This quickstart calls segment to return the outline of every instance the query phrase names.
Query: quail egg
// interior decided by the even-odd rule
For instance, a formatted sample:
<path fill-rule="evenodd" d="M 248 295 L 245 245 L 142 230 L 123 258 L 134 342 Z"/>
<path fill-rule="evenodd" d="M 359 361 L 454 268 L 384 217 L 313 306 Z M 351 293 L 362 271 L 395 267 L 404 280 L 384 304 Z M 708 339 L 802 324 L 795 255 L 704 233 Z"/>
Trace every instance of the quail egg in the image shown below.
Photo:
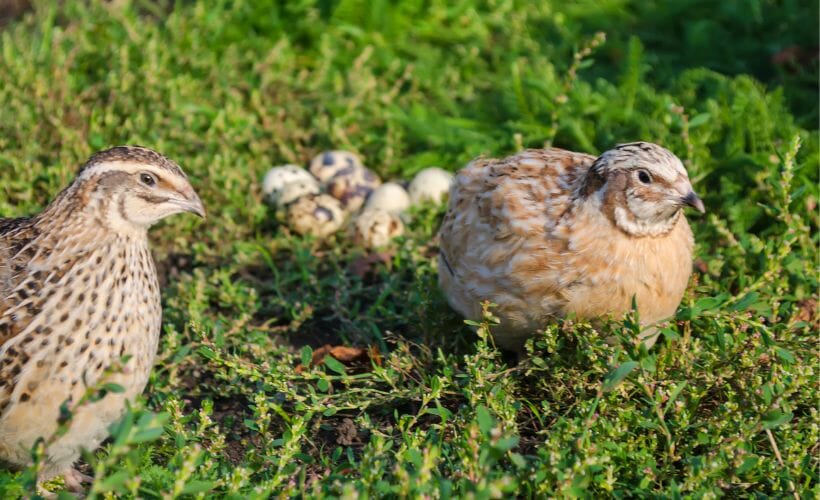
<path fill-rule="evenodd" d="M 406 190 L 399 184 L 395 182 L 387 182 L 376 188 L 369 197 L 365 205 L 365 210 L 374 209 L 380 209 L 396 215 L 400 214 L 410 206 L 410 199 Z"/>
<path fill-rule="evenodd" d="M 276 205 L 280 208 L 284 207 L 289 204 L 304 196 L 319 194 L 320 192 L 319 182 L 314 179 L 311 181 L 297 181 L 286 184 L 281 191 L 278 199 Z"/>
<path fill-rule="evenodd" d="M 396 215 L 381 209 L 366 209 L 356 217 L 351 226 L 352 237 L 353 241 L 367 248 L 376 248 L 383 247 L 389 244 L 392 239 L 404 233 L 404 226 L 401 219 Z"/>
<path fill-rule="evenodd" d="M 358 168 L 346 169 L 341 170 L 327 182 L 325 188 L 328 193 L 340 201 L 344 209 L 350 212 L 354 212 L 361 208 L 368 197 L 377 187 L 381 185 L 381 181 L 375 173 L 364 167 L 356 167 Z"/>
<path fill-rule="evenodd" d="M 287 207 L 286 219 L 289 227 L 296 232 L 303 235 L 312 235 L 320 238 L 325 237 L 337 231 L 342 225 L 344 221 L 344 213 L 340 203 L 337 199 L 325 194 L 303 196 Z"/>
<path fill-rule="evenodd" d="M 263 192 L 269 203 L 278 208 L 280 208 L 302 196 L 310 194 L 316 194 L 320 192 L 319 182 L 308 171 L 298 166 L 289 164 L 272 168 L 267 172 L 263 180 Z"/>
<path fill-rule="evenodd" d="M 432 201 L 435 203 L 441 203 L 445 195 L 448 194 L 454 178 L 450 172 L 437 167 L 429 167 L 418 172 L 408 187 L 408 192 L 411 204 L 416 205 L 425 201 Z"/>
<path fill-rule="evenodd" d="M 343 171 L 351 171 L 354 169 L 363 167 L 361 160 L 353 153 L 345 151 L 335 150 L 323 152 L 312 159 L 309 169 L 312 174 L 322 183 L 326 183 L 334 176 Z"/>

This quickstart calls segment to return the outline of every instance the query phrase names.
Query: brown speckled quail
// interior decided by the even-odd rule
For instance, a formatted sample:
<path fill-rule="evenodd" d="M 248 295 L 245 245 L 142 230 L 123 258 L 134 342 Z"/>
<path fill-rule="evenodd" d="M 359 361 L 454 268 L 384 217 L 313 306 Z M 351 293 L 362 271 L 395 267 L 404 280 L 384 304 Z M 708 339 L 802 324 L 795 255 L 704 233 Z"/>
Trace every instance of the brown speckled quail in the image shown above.
<path fill-rule="evenodd" d="M 681 209 L 689 205 L 703 212 L 704 205 L 692 189 L 686 170 L 676 155 L 653 143 L 639 142 L 617 146 L 598 157 L 559 149 L 527 150 L 502 160 L 478 159 L 459 172 L 452 188 L 448 208 L 440 233 L 439 282 L 451 306 L 468 319 L 481 320 L 481 301 L 488 300 L 496 304 L 501 323 L 492 331 L 498 344 L 511 350 L 520 350 L 525 340 L 552 320 L 572 314 L 589 319 L 620 315 L 630 310 L 635 296 L 648 347 L 656 338 L 654 324 L 675 314 L 692 270 L 693 235 Z"/>
<path fill-rule="evenodd" d="M 82 448 L 93 450 L 106 438 L 108 426 L 122 415 L 126 400 L 133 400 L 145 387 L 156 353 L 161 323 L 160 293 L 155 267 L 148 245 L 147 229 L 162 218 L 185 211 L 205 217 L 204 207 L 180 167 L 157 152 L 139 147 L 116 147 L 93 155 L 82 167 L 73 183 L 38 215 L 17 219 L 0 219 L 0 461 L 17 468 L 30 463 L 30 450 L 38 438 L 49 439 L 57 429 L 61 403 L 67 403 L 74 414 L 67 432 L 50 442 L 40 480 L 63 474 L 70 489 L 80 489 L 79 480 L 85 478 L 72 468 Z M 106 381 L 123 386 L 123 394 L 109 393 L 100 400 L 73 407 L 109 367 L 118 365 L 123 358 L 128 361 Z"/>

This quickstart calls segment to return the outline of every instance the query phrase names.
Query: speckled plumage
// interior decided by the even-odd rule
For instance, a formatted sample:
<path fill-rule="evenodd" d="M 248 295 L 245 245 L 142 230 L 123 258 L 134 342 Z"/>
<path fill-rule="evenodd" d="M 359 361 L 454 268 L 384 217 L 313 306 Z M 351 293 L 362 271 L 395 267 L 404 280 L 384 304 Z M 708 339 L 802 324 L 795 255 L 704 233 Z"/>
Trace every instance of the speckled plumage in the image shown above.
<path fill-rule="evenodd" d="M 557 149 L 527 150 L 502 160 L 477 159 L 458 173 L 451 192 L 449 204 L 440 232 L 439 282 L 452 307 L 468 319 L 480 320 L 482 300 L 495 302 L 501 323 L 493 332 L 497 344 L 518 351 L 526 339 L 554 319 L 571 314 L 590 319 L 627 312 L 635 295 L 643 325 L 650 325 L 673 315 L 682 297 L 691 272 L 693 236 L 681 209 L 686 203 L 703 210 L 702 202 L 693 192 L 681 162 L 671 152 L 651 143 L 634 143 L 617 146 L 599 157 Z"/>
<path fill-rule="evenodd" d="M 154 222 L 174 213 L 189 211 L 204 215 L 202 204 L 179 166 L 152 150 L 136 147 L 118 147 L 94 155 L 81 168 L 74 182 L 39 214 L 28 218 L 0 220 L 0 460 L 14 466 L 25 466 L 30 460 L 30 449 L 38 438 L 48 439 L 57 428 L 61 404 L 66 402 L 74 414 L 68 432 L 49 445 L 42 479 L 69 472 L 82 447 L 93 450 L 107 435 L 107 427 L 121 415 L 126 400 L 132 400 L 144 389 L 155 356 L 161 323 L 160 292 L 155 268 L 148 245 L 147 230 Z M 88 387 L 93 387 L 106 370 L 117 365 L 125 356 L 130 358 L 120 371 L 105 381 L 119 384 L 126 390 L 121 394 L 110 393 L 98 401 L 74 407 Z"/>

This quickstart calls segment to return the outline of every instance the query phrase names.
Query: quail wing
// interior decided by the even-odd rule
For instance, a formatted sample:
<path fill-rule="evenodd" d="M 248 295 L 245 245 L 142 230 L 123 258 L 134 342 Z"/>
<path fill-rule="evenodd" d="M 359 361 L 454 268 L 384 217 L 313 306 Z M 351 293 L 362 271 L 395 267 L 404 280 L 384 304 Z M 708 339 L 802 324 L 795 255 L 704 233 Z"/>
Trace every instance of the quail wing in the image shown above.
<path fill-rule="evenodd" d="M 2 323 L 2 319 L 7 309 L 11 307 L 11 299 L 10 294 L 17 284 L 18 279 L 13 271 L 14 267 L 12 259 L 14 258 L 14 250 L 25 237 L 19 233 L 18 229 L 22 228 L 30 219 L 28 218 L 0 218 L 0 345 L 1 347 L 10 336 L 3 328 Z"/>
<path fill-rule="evenodd" d="M 466 259 L 468 266 L 472 256 L 479 262 L 507 258 L 507 249 L 511 254 L 522 239 L 537 238 L 547 243 L 557 237 L 553 232 L 568 208 L 595 157 L 553 148 L 545 150 L 527 150 L 508 158 L 500 160 L 478 159 L 458 173 L 452 190 L 449 208 L 442 224 L 442 251 L 451 271 Z"/>

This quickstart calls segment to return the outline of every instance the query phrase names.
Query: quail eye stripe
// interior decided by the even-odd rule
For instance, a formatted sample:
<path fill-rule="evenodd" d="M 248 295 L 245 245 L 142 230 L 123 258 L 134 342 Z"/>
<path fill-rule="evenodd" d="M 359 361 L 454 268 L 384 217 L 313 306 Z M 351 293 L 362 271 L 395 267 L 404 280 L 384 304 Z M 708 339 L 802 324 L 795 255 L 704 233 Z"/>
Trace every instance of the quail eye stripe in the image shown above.
<path fill-rule="evenodd" d="M 160 204 L 169 201 L 169 198 L 161 196 L 153 196 L 146 194 L 137 194 L 137 197 L 149 203 Z"/>

